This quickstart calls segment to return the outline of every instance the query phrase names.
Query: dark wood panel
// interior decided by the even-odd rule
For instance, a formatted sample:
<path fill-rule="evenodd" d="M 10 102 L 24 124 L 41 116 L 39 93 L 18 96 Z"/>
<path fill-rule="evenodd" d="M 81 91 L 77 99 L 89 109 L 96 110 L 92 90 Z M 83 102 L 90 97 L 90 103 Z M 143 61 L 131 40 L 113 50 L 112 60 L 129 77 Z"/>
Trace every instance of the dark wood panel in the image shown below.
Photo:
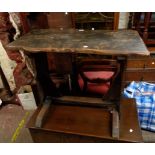
<path fill-rule="evenodd" d="M 151 81 L 155 81 L 155 68 L 154 70 L 152 69 L 153 70 L 148 70 L 143 72 L 143 81 L 149 81 L 147 82 Z"/>
<path fill-rule="evenodd" d="M 146 81 L 150 82 L 155 81 L 155 69 L 145 69 L 143 70 L 129 70 L 124 72 L 124 76 L 123 81 Z"/>
<path fill-rule="evenodd" d="M 105 143 L 110 142 L 117 142 L 116 140 L 108 139 L 102 139 L 95 137 L 90 136 L 88 137 L 89 136 L 84 136 L 73 134 L 69 134 L 57 132 L 45 131 L 33 129 L 30 129 L 30 131 L 33 141 L 37 143 L 97 143 L 101 142 L 99 143 L 107 142 Z"/>
<path fill-rule="evenodd" d="M 67 105 L 78 106 L 76 105 L 82 106 L 97 107 L 108 109 L 110 110 L 111 109 L 116 108 L 116 104 L 114 102 L 106 101 L 101 98 L 89 97 L 73 96 L 63 96 L 61 97 L 53 98 L 53 102 L 56 102 L 56 104 L 62 104 Z"/>
<path fill-rule="evenodd" d="M 53 105 L 50 110 L 49 113 L 49 115 L 44 124 L 42 128 L 44 130 L 56 132 L 60 132 L 68 134 L 75 134 L 89 136 L 102 137 L 105 135 L 111 137 L 111 115 L 107 110 L 100 108 L 86 108 L 77 106 L 73 106 Z M 34 124 L 35 120 L 35 118 L 33 121 Z"/>
<path fill-rule="evenodd" d="M 154 30 L 155 25 L 154 20 L 154 13 L 152 12 L 136 12 L 132 13 L 134 12 L 130 13 L 129 26 L 129 28 L 136 29 L 139 33 L 144 41 L 147 46 L 148 44 L 148 46 L 152 44 L 152 45 L 155 44 L 154 36 L 151 34 L 154 33 L 155 29 Z"/>
<path fill-rule="evenodd" d="M 141 81 L 143 77 L 143 72 L 139 71 L 140 70 L 135 71 L 131 70 L 132 71 L 126 71 L 124 72 L 124 76 L 123 81 Z"/>
<path fill-rule="evenodd" d="M 151 58 L 147 59 L 147 60 L 145 64 L 145 68 L 150 68 L 155 69 L 155 58 Z"/>
<path fill-rule="evenodd" d="M 127 69 L 132 68 L 141 68 L 141 69 L 145 67 L 145 60 L 143 59 L 129 59 L 131 60 L 127 60 L 127 66 L 126 67 Z"/>
<path fill-rule="evenodd" d="M 126 138 L 129 140 L 135 139 L 140 141 L 142 142 L 143 141 L 142 134 L 140 127 L 139 121 L 138 120 L 138 116 L 137 112 L 136 103 L 134 99 L 124 99 L 120 102 L 122 103 L 120 109 L 121 113 L 120 120 L 120 137 L 123 137 L 121 136 L 126 135 Z"/>
<path fill-rule="evenodd" d="M 120 13 L 119 12 L 115 12 L 114 15 L 114 23 L 113 28 L 114 30 L 118 30 L 119 21 Z"/>
<path fill-rule="evenodd" d="M 89 30 L 93 28 L 93 29 L 98 30 L 96 29 L 111 30 L 117 30 L 118 28 L 119 16 L 119 12 L 114 13 L 112 12 L 75 12 L 74 15 L 75 27 L 78 29 L 89 29 Z"/>
<path fill-rule="evenodd" d="M 135 59 L 128 59 L 127 62 L 126 68 L 129 69 L 142 69 L 146 68 L 147 69 L 151 69 L 155 68 L 155 58 L 149 57 L 144 57 L 146 58 L 141 59 L 143 58 Z"/>
<path fill-rule="evenodd" d="M 45 123 L 42 128 L 36 128 L 35 125 L 36 116 L 39 111 L 39 108 L 31 118 L 27 126 L 29 128 L 34 141 L 37 142 L 142 142 L 141 130 L 139 126 L 138 119 L 135 102 L 132 100 L 123 100 L 121 103 L 120 113 L 121 111 L 120 122 L 120 138 L 118 139 L 112 138 L 111 117 L 112 117 L 110 113 L 101 108 L 79 107 L 80 106 L 75 107 L 71 106 L 51 106 L 48 117 Z M 129 132 L 131 128 L 134 132 Z"/>
<path fill-rule="evenodd" d="M 72 17 L 71 19 L 72 14 L 71 16 L 72 13 L 57 12 L 49 12 L 51 13 L 46 13 L 47 15 L 48 27 L 51 28 L 70 28 L 74 27 L 72 24 Z"/>

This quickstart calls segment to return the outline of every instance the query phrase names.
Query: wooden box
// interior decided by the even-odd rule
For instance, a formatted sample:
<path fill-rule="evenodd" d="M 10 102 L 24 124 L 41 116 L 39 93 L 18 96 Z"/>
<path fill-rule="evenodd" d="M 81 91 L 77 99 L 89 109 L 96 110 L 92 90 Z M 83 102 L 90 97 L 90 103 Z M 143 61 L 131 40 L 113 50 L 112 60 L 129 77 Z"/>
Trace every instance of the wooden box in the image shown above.
<path fill-rule="evenodd" d="M 29 129 L 32 136 L 34 142 L 55 142 L 53 143 L 62 142 L 66 142 L 70 143 L 75 142 L 77 143 L 82 142 L 143 142 L 142 137 L 141 130 L 139 125 L 135 101 L 134 100 L 127 100 L 122 100 L 120 109 L 121 113 L 120 120 L 120 138 L 118 139 L 112 138 L 111 134 L 112 130 L 111 125 L 111 113 L 101 108 L 83 107 L 77 106 L 73 106 L 55 105 L 51 106 L 50 110 L 48 114 L 47 119 L 41 128 L 36 128 L 35 123 L 36 117 L 39 111 L 39 108 L 31 118 L 27 126 Z"/>

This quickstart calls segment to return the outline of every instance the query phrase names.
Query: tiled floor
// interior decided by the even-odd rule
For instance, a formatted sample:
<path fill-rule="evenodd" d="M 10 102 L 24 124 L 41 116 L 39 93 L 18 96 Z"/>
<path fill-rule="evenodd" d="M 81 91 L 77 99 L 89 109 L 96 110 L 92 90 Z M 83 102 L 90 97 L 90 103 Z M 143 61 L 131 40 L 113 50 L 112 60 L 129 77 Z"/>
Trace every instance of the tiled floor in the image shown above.
<path fill-rule="evenodd" d="M 21 106 L 11 104 L 7 104 L 9 105 L 3 106 L 0 109 L 0 142 L 3 143 L 9 143 L 13 142 L 20 143 L 28 143 L 33 142 L 30 134 L 27 128 L 25 128 L 25 126 L 32 113 L 32 111 L 24 111 Z"/>
<path fill-rule="evenodd" d="M 31 143 L 33 142 L 30 134 L 27 128 L 25 127 L 29 119 L 33 112 L 34 111 L 27 111 L 23 110 L 21 106 L 11 104 L 7 104 L 9 105 L 3 106 L 0 109 L 0 143 Z M 144 140 L 146 142 L 155 142 L 155 133 L 146 131 L 142 131 Z"/>

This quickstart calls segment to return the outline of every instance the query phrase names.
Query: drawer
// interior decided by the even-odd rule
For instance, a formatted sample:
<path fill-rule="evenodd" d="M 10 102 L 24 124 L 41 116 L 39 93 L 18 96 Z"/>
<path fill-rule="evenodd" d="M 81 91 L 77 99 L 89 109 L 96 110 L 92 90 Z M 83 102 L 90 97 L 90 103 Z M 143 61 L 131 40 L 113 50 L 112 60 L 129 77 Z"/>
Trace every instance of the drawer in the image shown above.
<path fill-rule="evenodd" d="M 151 81 L 151 82 L 155 81 L 155 68 L 154 70 L 144 71 L 143 76 L 142 74 L 143 78 L 143 81 Z"/>
<path fill-rule="evenodd" d="M 155 58 L 146 58 L 142 59 L 128 59 L 127 62 L 127 69 L 131 69 L 129 68 L 133 69 L 134 67 L 134 69 L 138 68 L 141 69 L 146 68 L 155 69 Z"/>
<path fill-rule="evenodd" d="M 145 66 L 145 59 L 128 59 L 127 62 L 127 68 L 144 68 Z"/>
<path fill-rule="evenodd" d="M 124 82 L 127 81 L 146 81 L 151 82 L 155 81 L 155 69 L 151 70 L 147 70 L 139 71 L 126 71 L 124 74 L 123 80 Z"/>
<path fill-rule="evenodd" d="M 155 58 L 151 58 L 147 59 L 145 64 L 145 68 L 155 69 Z"/>
<path fill-rule="evenodd" d="M 141 81 L 143 77 L 142 74 L 143 76 L 143 72 L 137 71 L 138 72 L 132 71 L 126 71 L 124 74 L 123 81 Z"/>

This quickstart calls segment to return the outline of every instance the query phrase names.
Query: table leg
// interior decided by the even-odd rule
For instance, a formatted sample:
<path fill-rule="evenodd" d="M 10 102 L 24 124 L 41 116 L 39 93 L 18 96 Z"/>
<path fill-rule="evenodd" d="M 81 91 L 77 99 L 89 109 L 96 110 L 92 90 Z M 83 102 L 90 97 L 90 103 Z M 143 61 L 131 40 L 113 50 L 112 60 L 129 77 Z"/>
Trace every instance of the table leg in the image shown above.
<path fill-rule="evenodd" d="M 118 139 L 119 139 L 119 131 L 120 133 L 119 128 L 119 114 L 117 110 L 113 109 L 112 114 L 112 137 Z"/>
<path fill-rule="evenodd" d="M 37 77 L 40 83 L 44 93 L 44 96 L 52 96 L 57 97 L 55 96 L 60 96 L 60 94 L 56 87 L 54 83 L 51 79 L 49 73 L 47 60 L 47 56 L 46 53 L 37 53 L 36 55 L 35 53 L 34 60 L 35 58 L 35 62 L 37 73 Z"/>

